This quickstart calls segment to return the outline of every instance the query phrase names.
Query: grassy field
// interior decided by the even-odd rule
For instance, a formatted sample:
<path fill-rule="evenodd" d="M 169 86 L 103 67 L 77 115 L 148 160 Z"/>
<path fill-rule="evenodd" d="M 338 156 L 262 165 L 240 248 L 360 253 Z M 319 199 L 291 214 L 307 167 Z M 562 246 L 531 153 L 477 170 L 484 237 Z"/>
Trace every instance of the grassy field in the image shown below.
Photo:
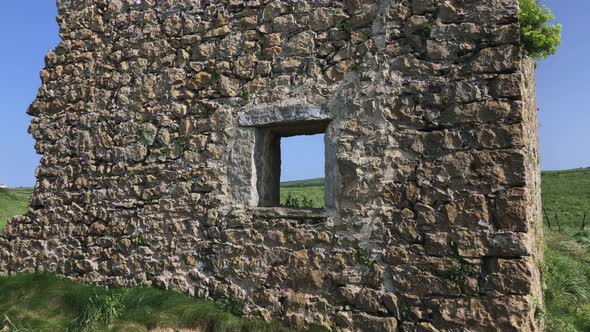
<path fill-rule="evenodd" d="M 552 228 L 549 228 L 547 218 L 545 220 L 545 255 L 544 274 L 546 314 L 549 331 L 559 332 L 590 331 L 590 225 L 583 231 L 582 228 L 584 212 L 587 216 L 586 223 L 590 224 L 590 169 L 579 169 L 575 170 L 543 172 L 542 177 L 542 191 L 543 205 Z"/>
<path fill-rule="evenodd" d="M 0 277 L 0 331 L 24 332 L 35 331 L 76 332 L 109 331 L 132 332 L 162 330 L 166 328 L 175 330 L 180 329 L 203 332 L 208 331 L 291 331 L 276 324 L 267 323 L 239 318 L 241 311 L 240 304 L 226 300 L 214 301 L 201 301 L 173 291 L 166 291 L 150 288 L 120 289 L 109 289 L 78 284 L 62 278 L 39 274 L 35 275 L 30 274 L 14 277 Z M 317 328 L 308 331 L 322 331 Z"/>
<path fill-rule="evenodd" d="M 9 189 L 0 188 L 0 231 L 5 226 L 7 219 L 13 216 L 23 214 L 26 212 L 28 206 L 30 194 L 33 190 L 29 188 Z"/>
<path fill-rule="evenodd" d="M 302 180 L 298 181 L 283 182 L 281 185 L 281 205 L 286 205 L 289 196 L 293 197 L 301 201 L 305 198 L 311 201 L 312 208 L 324 208 L 324 179 L 319 178 L 319 179 Z"/>
<path fill-rule="evenodd" d="M 557 228 L 557 224 L 555 220 L 555 214 L 557 214 L 561 225 L 565 229 L 572 231 L 580 230 L 584 213 L 587 214 L 586 222 L 590 225 L 590 169 L 577 169 L 579 170 L 558 171 L 544 172 L 542 179 L 543 188 L 542 192 L 544 208 L 547 212 L 553 228 Z"/>
<path fill-rule="evenodd" d="M 34 327 L 29 330 L 23 329 L 14 331 L 37 331 L 36 327 L 47 324 L 48 328 L 39 331 L 62 331 L 76 322 L 91 321 L 87 317 L 108 317 L 110 331 L 144 331 L 157 322 L 162 322 L 167 327 L 212 327 L 215 331 L 236 330 L 244 331 L 277 330 L 260 323 L 242 320 L 229 312 L 239 313 L 233 305 L 196 301 L 177 293 L 146 289 L 109 292 L 101 288 L 73 284 L 63 280 L 47 276 L 23 276 L 15 278 L 0 278 L 0 323 L 3 316 L 18 327 Z M 589 214 L 585 223 L 590 224 L 590 168 L 577 170 L 546 172 L 542 174 L 543 203 L 553 227 L 549 228 L 545 219 L 545 261 L 543 265 L 543 276 L 545 303 L 544 314 L 549 332 L 590 332 L 590 226 L 582 230 L 583 213 Z M 280 201 L 285 202 L 288 196 L 312 199 L 314 207 L 323 207 L 323 178 L 282 183 Z M 0 230 L 3 222 L 8 216 L 25 212 L 30 189 L 0 190 Z M 44 293 L 43 289 L 52 289 L 50 295 L 37 296 Z M 109 314 L 113 306 L 119 310 L 116 315 Z M 557 227 L 556 214 L 561 226 L 561 230 Z M 102 318 L 96 324 L 106 324 Z"/>

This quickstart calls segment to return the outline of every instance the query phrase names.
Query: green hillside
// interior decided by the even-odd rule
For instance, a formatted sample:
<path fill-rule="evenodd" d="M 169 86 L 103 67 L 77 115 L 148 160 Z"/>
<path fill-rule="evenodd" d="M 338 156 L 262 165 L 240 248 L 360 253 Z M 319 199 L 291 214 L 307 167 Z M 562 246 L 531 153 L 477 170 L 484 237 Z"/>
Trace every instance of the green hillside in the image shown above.
<path fill-rule="evenodd" d="M 13 216 L 23 214 L 25 213 L 27 209 L 30 196 L 33 190 L 29 188 L 9 189 L 0 188 L 0 231 L 4 227 L 8 219 Z"/>
<path fill-rule="evenodd" d="M 307 187 L 323 187 L 325 182 L 324 178 L 317 178 L 315 179 L 302 180 L 292 181 L 282 182 L 281 184 L 281 188 L 293 188 L 298 187 L 296 188 Z"/>
<path fill-rule="evenodd" d="M 590 168 L 573 170 L 543 172 L 542 179 L 542 195 L 544 207 L 554 228 L 558 226 L 555 220 L 555 214 L 557 214 L 561 225 L 570 230 L 579 230 L 583 220 L 584 213 L 587 214 L 586 222 L 590 225 Z"/>

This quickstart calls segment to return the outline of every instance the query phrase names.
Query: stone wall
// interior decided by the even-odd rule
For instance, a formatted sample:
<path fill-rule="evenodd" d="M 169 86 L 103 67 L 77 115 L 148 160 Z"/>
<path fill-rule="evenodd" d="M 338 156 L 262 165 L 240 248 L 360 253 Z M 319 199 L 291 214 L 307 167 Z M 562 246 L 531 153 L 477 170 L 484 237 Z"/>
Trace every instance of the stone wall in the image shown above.
<path fill-rule="evenodd" d="M 12 220 L 0 238 L 0 274 L 49 271 L 82 281 L 117 286 L 149 285 L 175 289 L 200 297 L 228 297 L 243 302 L 248 316 L 280 320 L 295 328 L 318 324 L 337 331 L 532 331 L 541 329 L 534 312 L 542 305 L 537 262 L 540 257 L 539 170 L 533 62 L 524 58 L 519 38 L 516 0 L 302 0 L 298 1 L 100 0 L 58 0 L 60 32 L 63 41 L 47 57 L 38 96 L 29 111 L 37 152 L 43 155 L 29 212 Z M 321 130 L 326 132 L 327 209 L 323 210 L 294 210 L 261 206 L 261 177 L 266 129 L 282 135 Z"/>

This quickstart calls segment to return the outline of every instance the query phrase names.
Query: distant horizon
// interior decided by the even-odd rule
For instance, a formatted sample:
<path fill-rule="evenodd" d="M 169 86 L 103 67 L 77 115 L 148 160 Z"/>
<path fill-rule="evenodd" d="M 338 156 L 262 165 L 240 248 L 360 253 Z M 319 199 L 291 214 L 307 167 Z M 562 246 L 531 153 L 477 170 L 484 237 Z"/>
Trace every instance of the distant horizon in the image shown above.
<path fill-rule="evenodd" d="M 555 172 L 575 171 L 578 170 L 590 170 L 590 166 L 586 167 L 582 167 L 567 169 L 544 170 L 542 170 L 542 173 Z M 280 184 L 283 184 L 293 182 L 307 181 L 316 180 L 322 180 L 326 178 L 324 177 L 316 177 L 312 178 L 307 178 L 288 180 L 281 180 Z M 7 189 L 33 189 L 35 185 L 34 184 L 30 186 L 20 186 L 14 187 L 8 186 Z M 0 181 L 0 189 L 2 189 L 3 182 L 2 184 Z"/>

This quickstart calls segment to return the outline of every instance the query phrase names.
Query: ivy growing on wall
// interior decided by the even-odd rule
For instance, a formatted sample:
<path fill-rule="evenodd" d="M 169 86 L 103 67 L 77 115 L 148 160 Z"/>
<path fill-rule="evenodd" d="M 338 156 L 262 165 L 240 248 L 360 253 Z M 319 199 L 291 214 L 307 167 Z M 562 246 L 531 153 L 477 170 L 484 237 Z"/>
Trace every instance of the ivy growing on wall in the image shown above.
<path fill-rule="evenodd" d="M 561 43 L 561 38 L 562 26 L 555 21 L 555 17 L 549 8 L 539 3 L 539 0 L 519 0 L 520 9 L 519 16 L 521 27 L 521 35 L 525 50 L 529 56 L 538 59 L 544 59 L 556 53 L 558 47 Z"/>

